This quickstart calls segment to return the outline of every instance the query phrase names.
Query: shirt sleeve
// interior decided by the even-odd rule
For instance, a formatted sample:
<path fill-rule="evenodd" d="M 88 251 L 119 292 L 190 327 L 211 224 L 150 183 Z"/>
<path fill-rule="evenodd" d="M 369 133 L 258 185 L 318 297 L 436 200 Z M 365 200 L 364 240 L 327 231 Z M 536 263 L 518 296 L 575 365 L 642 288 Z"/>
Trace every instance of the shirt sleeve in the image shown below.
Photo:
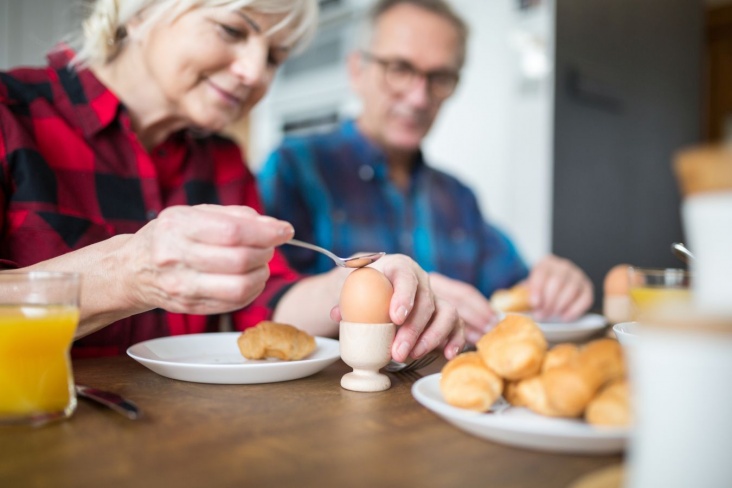
<path fill-rule="evenodd" d="M 263 291 L 251 304 L 232 314 L 232 323 L 235 329 L 242 330 L 257 325 L 260 321 L 270 319 L 279 300 L 301 277 L 296 271 L 291 268 L 279 248 L 276 248 L 272 259 L 269 263 L 270 276 Z M 262 203 L 253 176 L 246 179 L 244 193 L 246 197 L 245 205 L 250 206 L 262 214 Z"/>
<path fill-rule="evenodd" d="M 313 151 L 302 140 L 296 144 L 286 142 L 269 156 L 258 175 L 258 182 L 262 197 L 265 214 L 290 222 L 295 230 L 295 235 L 298 239 L 308 242 L 318 242 L 313 217 L 315 210 L 310 207 L 307 196 L 307 191 L 324 191 L 309 180 L 317 178 L 317 172 L 313 162 Z M 318 255 L 312 251 L 292 246 L 286 246 L 281 249 L 291 266 L 300 273 L 315 273 L 323 271 L 318 267 Z"/>
<path fill-rule="evenodd" d="M 6 234 L 9 223 L 7 203 L 9 196 L 9 189 L 11 184 L 11 180 L 9 168 L 9 155 L 13 148 L 12 138 L 8 134 L 17 124 L 13 115 L 7 106 L 8 101 L 5 95 L 4 85 L 0 84 L 0 269 L 11 269 L 19 267 L 18 264 L 2 255 L 5 245 Z"/>
<path fill-rule="evenodd" d="M 484 221 L 482 226 L 480 271 L 478 287 L 485 296 L 489 297 L 496 289 L 508 288 L 527 277 L 529 272 L 527 265 L 519 254 L 515 246 L 508 236 L 496 227 Z"/>

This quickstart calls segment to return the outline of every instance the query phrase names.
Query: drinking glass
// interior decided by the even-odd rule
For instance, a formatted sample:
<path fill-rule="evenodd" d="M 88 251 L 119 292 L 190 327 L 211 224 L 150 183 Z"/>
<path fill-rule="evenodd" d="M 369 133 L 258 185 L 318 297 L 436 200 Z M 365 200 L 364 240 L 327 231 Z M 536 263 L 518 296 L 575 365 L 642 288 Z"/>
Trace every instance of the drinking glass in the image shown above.
<path fill-rule="evenodd" d="M 687 308 L 691 302 L 692 298 L 690 285 L 691 275 L 687 270 L 672 268 L 655 268 L 629 267 L 629 292 L 633 306 L 632 315 L 633 320 L 639 321 L 657 314 L 665 315 L 671 313 L 675 310 L 682 310 Z"/>
<path fill-rule="evenodd" d="M 20 424 L 41 425 L 45 423 L 70 417 L 76 408 L 76 398 L 69 354 L 70 348 L 79 319 L 80 275 L 72 273 L 48 272 L 0 272 L 0 424 Z"/>

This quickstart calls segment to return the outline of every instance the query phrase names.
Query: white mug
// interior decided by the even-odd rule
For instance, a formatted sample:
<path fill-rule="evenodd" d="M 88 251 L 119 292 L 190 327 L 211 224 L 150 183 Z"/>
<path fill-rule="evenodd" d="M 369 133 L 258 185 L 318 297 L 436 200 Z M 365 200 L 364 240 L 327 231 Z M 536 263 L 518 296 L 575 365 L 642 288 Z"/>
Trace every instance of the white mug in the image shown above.
<path fill-rule="evenodd" d="M 629 448 L 629 470 L 626 486 L 633 488 L 662 487 L 667 488 L 732 487 L 732 319 L 728 329 L 715 332 L 690 329 L 681 330 L 665 328 L 641 327 L 632 347 L 628 348 L 636 421 Z M 694 325 L 690 318 L 690 328 Z"/>

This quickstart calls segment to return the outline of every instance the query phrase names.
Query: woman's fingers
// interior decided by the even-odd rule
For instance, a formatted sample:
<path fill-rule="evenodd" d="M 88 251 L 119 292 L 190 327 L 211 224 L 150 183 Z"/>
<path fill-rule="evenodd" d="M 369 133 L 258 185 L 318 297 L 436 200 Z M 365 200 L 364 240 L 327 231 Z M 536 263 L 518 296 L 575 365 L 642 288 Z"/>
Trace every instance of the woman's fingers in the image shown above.
<path fill-rule="evenodd" d="M 133 270 L 130 282 L 136 300 L 144 306 L 183 313 L 218 313 L 240 308 L 248 304 L 261 293 L 269 276 L 268 263 L 274 254 L 274 247 L 292 237 L 292 228 L 289 223 L 258 215 L 253 209 L 246 207 L 227 207 L 204 205 L 192 207 L 171 207 L 162 212 L 159 217 L 135 234 L 132 245 L 137 247 L 132 254 L 138 258 L 130 265 Z"/>

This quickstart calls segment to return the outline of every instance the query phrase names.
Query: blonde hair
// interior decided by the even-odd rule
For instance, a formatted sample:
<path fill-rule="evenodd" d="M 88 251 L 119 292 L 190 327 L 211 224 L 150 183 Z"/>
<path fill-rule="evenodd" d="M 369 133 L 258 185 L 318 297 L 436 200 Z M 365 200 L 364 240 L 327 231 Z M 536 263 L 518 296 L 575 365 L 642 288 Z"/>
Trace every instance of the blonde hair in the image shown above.
<path fill-rule="evenodd" d="M 82 32 L 73 43 L 78 51 L 73 63 L 78 65 L 105 64 L 112 60 L 121 50 L 127 35 L 125 25 L 144 11 L 147 15 L 142 28 L 148 28 L 166 16 L 172 20 L 189 10 L 196 8 L 229 6 L 233 11 L 246 7 L 261 14 L 285 14 L 282 20 L 270 29 L 270 34 L 286 28 L 292 28 L 292 32 L 285 42 L 293 47 L 295 51 L 303 49 L 314 35 L 317 24 L 318 9 L 317 0 L 95 0 L 82 26 Z"/>

